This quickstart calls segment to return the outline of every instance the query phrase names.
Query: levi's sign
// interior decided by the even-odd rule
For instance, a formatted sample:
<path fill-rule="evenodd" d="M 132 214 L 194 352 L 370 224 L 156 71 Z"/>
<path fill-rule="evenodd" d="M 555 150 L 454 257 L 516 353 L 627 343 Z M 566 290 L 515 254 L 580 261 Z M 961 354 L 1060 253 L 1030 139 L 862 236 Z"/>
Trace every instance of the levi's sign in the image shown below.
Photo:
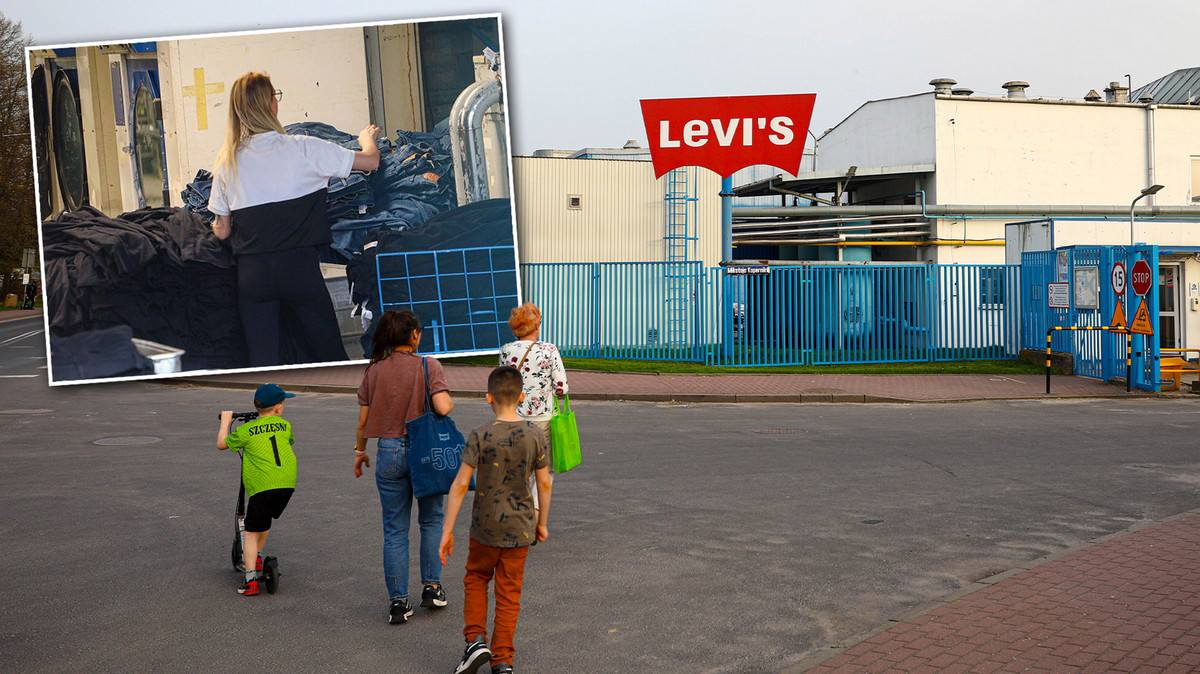
<path fill-rule="evenodd" d="M 739 169 L 758 164 L 771 165 L 791 173 L 798 173 L 816 94 L 783 95 L 641 100 L 641 106 L 656 177 L 683 166 L 703 166 L 726 178 Z"/>

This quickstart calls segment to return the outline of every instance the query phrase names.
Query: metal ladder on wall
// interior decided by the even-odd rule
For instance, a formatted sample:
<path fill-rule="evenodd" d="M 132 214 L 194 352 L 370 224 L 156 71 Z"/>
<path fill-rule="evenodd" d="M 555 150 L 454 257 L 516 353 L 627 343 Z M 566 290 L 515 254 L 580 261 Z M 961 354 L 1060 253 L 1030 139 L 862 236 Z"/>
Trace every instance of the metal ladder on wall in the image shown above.
<path fill-rule="evenodd" d="M 666 308 L 667 328 L 666 343 L 669 347 L 692 344 L 689 333 L 689 318 L 694 308 L 693 293 L 698 281 L 690 271 L 691 265 L 681 264 L 693 260 L 697 238 L 695 230 L 697 202 L 696 191 L 696 166 L 688 166 L 672 170 L 667 175 L 667 189 L 664 199 L 666 208 L 665 259 L 669 263 L 666 275 Z"/>

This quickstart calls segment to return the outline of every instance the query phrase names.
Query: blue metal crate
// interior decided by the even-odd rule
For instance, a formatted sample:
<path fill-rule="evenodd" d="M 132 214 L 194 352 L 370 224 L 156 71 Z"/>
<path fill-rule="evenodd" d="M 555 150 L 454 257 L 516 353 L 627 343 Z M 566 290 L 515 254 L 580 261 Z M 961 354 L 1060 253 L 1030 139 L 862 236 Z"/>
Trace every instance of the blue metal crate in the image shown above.
<path fill-rule="evenodd" d="M 495 351 L 512 337 L 506 324 L 511 309 L 520 304 L 515 263 L 515 249 L 510 246 L 428 251 L 381 253 L 376 260 L 381 303 L 384 310 L 411 309 L 421 320 L 425 330 L 419 350 L 423 353 L 448 354 Z"/>

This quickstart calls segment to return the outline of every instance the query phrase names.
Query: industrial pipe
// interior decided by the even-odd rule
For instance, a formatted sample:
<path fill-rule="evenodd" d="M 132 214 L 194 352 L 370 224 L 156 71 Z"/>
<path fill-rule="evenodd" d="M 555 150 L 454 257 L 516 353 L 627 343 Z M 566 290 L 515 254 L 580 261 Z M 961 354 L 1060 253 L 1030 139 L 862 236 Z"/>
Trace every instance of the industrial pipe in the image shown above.
<path fill-rule="evenodd" d="M 484 115 L 488 108 L 501 101 L 502 89 L 499 78 L 478 81 L 464 89 L 453 105 L 449 117 L 452 152 L 454 156 L 455 182 L 459 206 L 489 199 L 488 170 L 484 144 L 483 125 Z"/>
<path fill-rule="evenodd" d="M 1100 205 L 947 205 L 932 204 L 923 207 L 919 205 L 831 206 L 790 207 L 738 207 L 733 209 L 734 218 L 822 217 L 847 216 L 857 216 L 861 218 L 876 216 L 899 215 L 937 217 L 947 217 L 976 215 L 1026 217 L 1086 217 L 1107 216 L 1128 218 L 1128 210 L 1122 206 Z M 1164 206 L 1156 205 L 1137 208 L 1136 214 L 1142 216 L 1189 217 L 1200 218 L 1200 206 Z"/>

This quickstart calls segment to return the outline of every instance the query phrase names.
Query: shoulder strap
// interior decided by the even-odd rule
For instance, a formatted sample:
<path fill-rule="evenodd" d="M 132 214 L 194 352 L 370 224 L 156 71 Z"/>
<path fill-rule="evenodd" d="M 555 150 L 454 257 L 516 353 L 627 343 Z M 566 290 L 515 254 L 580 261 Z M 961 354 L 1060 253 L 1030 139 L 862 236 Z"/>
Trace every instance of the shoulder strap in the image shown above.
<path fill-rule="evenodd" d="M 432 406 L 431 395 L 429 390 L 427 357 L 422 356 L 422 363 L 424 375 L 425 403 L 425 411 L 426 413 L 432 410 Z"/>
<path fill-rule="evenodd" d="M 526 350 L 523 356 L 520 361 L 516 367 L 516 369 L 520 370 L 533 346 L 537 344 L 537 342 L 535 339 Z"/>

